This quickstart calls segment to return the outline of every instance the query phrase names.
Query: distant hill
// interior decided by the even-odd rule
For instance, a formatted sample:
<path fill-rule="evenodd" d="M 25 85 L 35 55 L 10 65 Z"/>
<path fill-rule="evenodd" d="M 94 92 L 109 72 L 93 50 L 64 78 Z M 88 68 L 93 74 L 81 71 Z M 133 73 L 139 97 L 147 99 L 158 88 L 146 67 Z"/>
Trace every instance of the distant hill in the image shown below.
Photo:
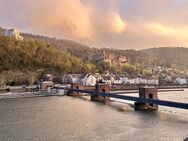
<path fill-rule="evenodd" d="M 176 64 L 183 66 L 188 67 L 188 48 L 180 47 L 162 47 L 160 48 L 153 48 L 142 50 L 141 52 L 145 53 L 151 56 L 152 57 L 156 57 L 161 60 L 162 60 Z"/>

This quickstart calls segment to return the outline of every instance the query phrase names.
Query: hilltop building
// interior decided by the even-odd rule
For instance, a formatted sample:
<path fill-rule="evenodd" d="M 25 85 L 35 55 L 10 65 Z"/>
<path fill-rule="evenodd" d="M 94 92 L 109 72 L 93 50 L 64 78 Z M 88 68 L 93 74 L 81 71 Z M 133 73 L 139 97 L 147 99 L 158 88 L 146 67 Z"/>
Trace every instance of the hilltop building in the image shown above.
<path fill-rule="evenodd" d="M 24 37 L 20 36 L 20 33 L 15 29 L 6 29 L 0 28 L 0 35 L 2 36 L 6 36 L 15 38 L 17 40 L 21 40 L 22 42 L 23 38 Z"/>
<path fill-rule="evenodd" d="M 188 80 L 187 76 L 177 76 L 175 80 L 175 83 L 180 85 L 184 85 L 188 84 Z"/>
<path fill-rule="evenodd" d="M 122 65 L 126 63 L 127 63 L 127 57 L 123 55 L 116 55 L 115 53 L 103 51 L 102 53 L 98 54 L 94 54 L 89 57 L 89 60 L 93 62 L 97 62 L 102 61 L 108 63 L 109 63 L 110 67 L 114 64 L 118 65 Z"/>

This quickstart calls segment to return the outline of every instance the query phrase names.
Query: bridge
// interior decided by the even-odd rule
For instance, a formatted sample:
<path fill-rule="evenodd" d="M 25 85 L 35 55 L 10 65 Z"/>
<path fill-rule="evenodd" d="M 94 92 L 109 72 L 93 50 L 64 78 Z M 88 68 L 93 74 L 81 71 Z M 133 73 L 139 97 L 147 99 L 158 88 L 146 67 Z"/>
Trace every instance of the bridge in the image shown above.
<path fill-rule="evenodd" d="M 71 88 L 58 88 L 60 89 L 64 89 L 68 91 L 68 95 L 73 96 L 83 96 L 83 94 L 86 94 L 91 96 L 91 100 L 94 101 L 102 101 L 106 102 L 110 101 L 110 98 L 113 98 L 125 100 L 134 101 L 135 110 L 156 109 L 154 110 L 157 110 L 159 105 L 162 106 L 174 107 L 175 108 L 188 109 L 188 103 L 184 103 L 171 101 L 161 100 L 158 99 L 158 92 L 157 88 L 153 87 L 145 87 L 139 88 L 139 97 L 124 95 L 126 92 L 119 93 L 121 94 L 115 93 L 110 93 L 110 89 L 109 85 L 105 84 L 100 84 L 100 83 L 95 86 L 84 86 L 78 83 L 73 83 L 72 85 L 71 83 Z M 137 91 L 135 92 L 131 92 L 133 93 L 137 93 Z"/>

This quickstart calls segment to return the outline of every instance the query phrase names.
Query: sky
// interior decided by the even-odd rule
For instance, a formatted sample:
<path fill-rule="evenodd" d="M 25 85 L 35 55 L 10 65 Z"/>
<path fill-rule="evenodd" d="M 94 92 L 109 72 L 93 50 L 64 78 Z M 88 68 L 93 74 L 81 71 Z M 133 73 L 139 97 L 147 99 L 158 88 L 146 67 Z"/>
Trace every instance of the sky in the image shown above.
<path fill-rule="evenodd" d="M 0 26 L 7 28 L 15 28 L 22 32 L 44 35 L 51 37 L 63 38 L 77 41 L 95 47 L 103 47 L 127 49 L 139 49 L 155 47 L 172 47 L 177 46 L 186 47 L 188 44 L 188 0 L 0 0 Z"/>

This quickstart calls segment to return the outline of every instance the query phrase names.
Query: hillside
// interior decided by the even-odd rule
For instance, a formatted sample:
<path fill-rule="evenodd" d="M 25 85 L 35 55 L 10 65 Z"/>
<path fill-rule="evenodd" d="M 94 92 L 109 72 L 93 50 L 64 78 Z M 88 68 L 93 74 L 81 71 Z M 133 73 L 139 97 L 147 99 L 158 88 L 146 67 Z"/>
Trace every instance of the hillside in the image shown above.
<path fill-rule="evenodd" d="M 67 73 L 75 73 L 94 72 L 92 71 L 99 72 L 103 72 L 110 69 L 108 65 L 102 62 L 95 64 L 90 63 L 89 59 L 88 59 L 91 55 L 100 56 L 103 51 L 114 54 L 116 56 L 123 55 L 128 58 L 128 63 L 132 65 L 135 71 L 136 70 L 134 66 L 139 64 L 140 65 L 145 63 L 143 62 L 149 62 L 148 59 L 153 60 L 148 57 L 143 53 L 133 50 L 120 50 L 103 48 L 101 49 L 96 48 L 92 48 L 83 44 L 73 41 L 61 39 L 51 38 L 43 36 L 35 35 L 24 33 L 20 35 L 24 37 L 24 41 L 18 41 L 12 38 L 0 36 L 0 50 L 1 48 L 0 57 L 0 66 L 1 64 L 0 72 L 4 71 L 15 70 L 32 70 L 43 69 L 49 71 L 57 72 L 62 74 Z M 117 72 L 121 72 L 119 66 L 114 66 L 110 71 Z"/>
<path fill-rule="evenodd" d="M 81 73 L 90 72 L 95 70 L 95 66 L 90 63 L 86 62 L 83 61 L 67 52 L 67 51 L 60 50 L 52 46 L 42 42 L 32 40 L 18 41 L 12 38 L 8 37 L 0 36 L 0 73 L 7 71 L 21 71 L 19 72 L 35 71 L 39 69 L 43 69 L 46 71 L 48 71 L 60 74 L 69 73 Z"/>
<path fill-rule="evenodd" d="M 158 59 L 163 60 L 167 62 L 173 63 L 188 68 L 188 48 L 178 47 L 163 47 L 159 48 L 154 48 L 142 50 L 141 52 L 145 53 L 153 57 L 157 57 Z"/>
<path fill-rule="evenodd" d="M 126 56 L 128 60 L 129 63 L 134 65 L 135 64 L 141 64 L 143 65 L 147 63 L 151 64 L 156 62 L 156 58 L 150 56 L 143 52 L 130 49 L 128 50 L 124 50 L 108 48 L 98 48 L 92 47 L 92 48 L 88 46 L 74 41 L 62 39 L 51 38 L 44 36 L 34 35 L 25 33 L 21 33 L 21 35 L 25 38 L 23 39 L 35 40 L 43 42 L 54 46 L 55 47 L 59 49 L 64 50 L 77 57 L 78 57 L 83 60 L 88 60 L 92 55 L 99 56 L 105 51 L 107 53 L 111 52 L 113 54 L 117 56 L 120 55 Z"/>
<path fill-rule="evenodd" d="M 149 50 L 140 50 L 142 51 L 130 49 L 125 50 L 108 48 L 98 48 L 92 47 L 92 48 L 86 45 L 73 41 L 61 39 L 51 38 L 43 36 L 34 35 L 30 34 L 22 33 L 21 35 L 25 38 L 23 39 L 36 40 L 41 41 L 48 44 L 53 46 L 57 48 L 68 52 L 74 56 L 75 56 L 81 59 L 82 60 L 90 60 L 88 59 L 92 56 L 102 56 L 102 53 L 105 52 L 108 54 L 110 53 L 116 55 L 114 56 L 118 56 L 122 55 L 127 57 L 128 64 L 139 67 L 140 68 L 151 68 L 152 66 L 156 66 L 163 65 L 161 66 L 180 68 L 178 67 L 184 65 L 184 63 L 175 62 L 171 62 L 172 59 L 166 59 L 163 57 L 158 57 L 158 55 L 153 55 L 149 53 Z M 103 69 L 98 69 L 101 70 L 102 70 L 102 72 L 105 70 L 106 66 L 103 66 Z M 101 66 L 95 64 L 97 68 L 101 68 Z M 155 50 L 154 53 L 156 53 Z"/>
<path fill-rule="evenodd" d="M 51 38 L 44 36 L 34 35 L 26 33 L 21 33 L 21 35 L 25 38 L 23 39 L 30 40 L 36 40 L 44 43 L 49 44 L 59 49 L 68 51 L 68 52 L 77 57 L 84 58 L 82 59 L 87 59 L 88 53 L 90 53 L 92 51 L 92 47 L 91 49 L 90 47 L 85 45 L 78 42 L 73 41 L 69 40 L 61 39 Z"/>
<path fill-rule="evenodd" d="M 162 65 L 170 67 L 173 66 L 170 64 L 174 64 L 177 66 L 181 66 L 188 67 L 188 61 L 187 63 L 188 57 L 188 49 L 186 48 L 167 48 L 169 47 L 161 48 L 154 48 L 142 50 L 138 51 L 130 49 L 128 50 L 112 49 L 108 48 L 98 48 L 92 47 L 92 48 L 86 45 L 74 41 L 62 39 L 51 38 L 44 36 L 34 35 L 26 33 L 21 33 L 21 36 L 23 36 L 25 41 L 33 41 L 33 42 L 37 41 L 48 46 L 55 48 L 64 52 L 70 53 L 73 56 L 78 58 L 83 61 L 89 61 L 90 56 L 101 56 L 104 51 L 107 53 L 111 53 L 117 56 L 121 55 L 126 56 L 129 64 L 144 67 L 149 67 L 155 65 Z"/>
<path fill-rule="evenodd" d="M 11 78 L 16 75 L 23 75 L 27 76 L 38 73 L 38 70 L 43 70 L 44 73 L 51 73 L 59 75 L 70 73 L 80 73 L 97 72 L 104 73 L 105 71 L 109 71 L 114 73 L 137 74 L 142 74 L 144 75 L 150 73 L 155 67 L 159 66 L 163 66 L 164 70 L 167 68 L 171 68 L 181 70 L 185 70 L 184 67 L 188 67 L 188 61 L 187 63 L 188 55 L 188 49 L 184 48 L 155 48 L 144 50 L 139 51 L 130 49 L 128 50 L 124 50 L 108 48 L 96 48 L 85 45 L 74 41 L 62 39 L 51 38 L 42 36 L 23 33 L 21 34 L 24 38 L 24 41 L 19 41 L 9 37 L 0 36 L 0 75 L 1 81 L 3 76 L 11 76 Z M 99 61 L 95 62 L 90 59 L 94 57 L 99 58 L 104 54 L 103 53 L 108 54 L 117 58 L 120 56 L 125 56 L 127 59 L 127 63 L 122 65 L 114 64 L 110 67 L 109 63 L 99 59 Z M 160 75 L 157 70 L 152 74 L 156 75 Z"/>

